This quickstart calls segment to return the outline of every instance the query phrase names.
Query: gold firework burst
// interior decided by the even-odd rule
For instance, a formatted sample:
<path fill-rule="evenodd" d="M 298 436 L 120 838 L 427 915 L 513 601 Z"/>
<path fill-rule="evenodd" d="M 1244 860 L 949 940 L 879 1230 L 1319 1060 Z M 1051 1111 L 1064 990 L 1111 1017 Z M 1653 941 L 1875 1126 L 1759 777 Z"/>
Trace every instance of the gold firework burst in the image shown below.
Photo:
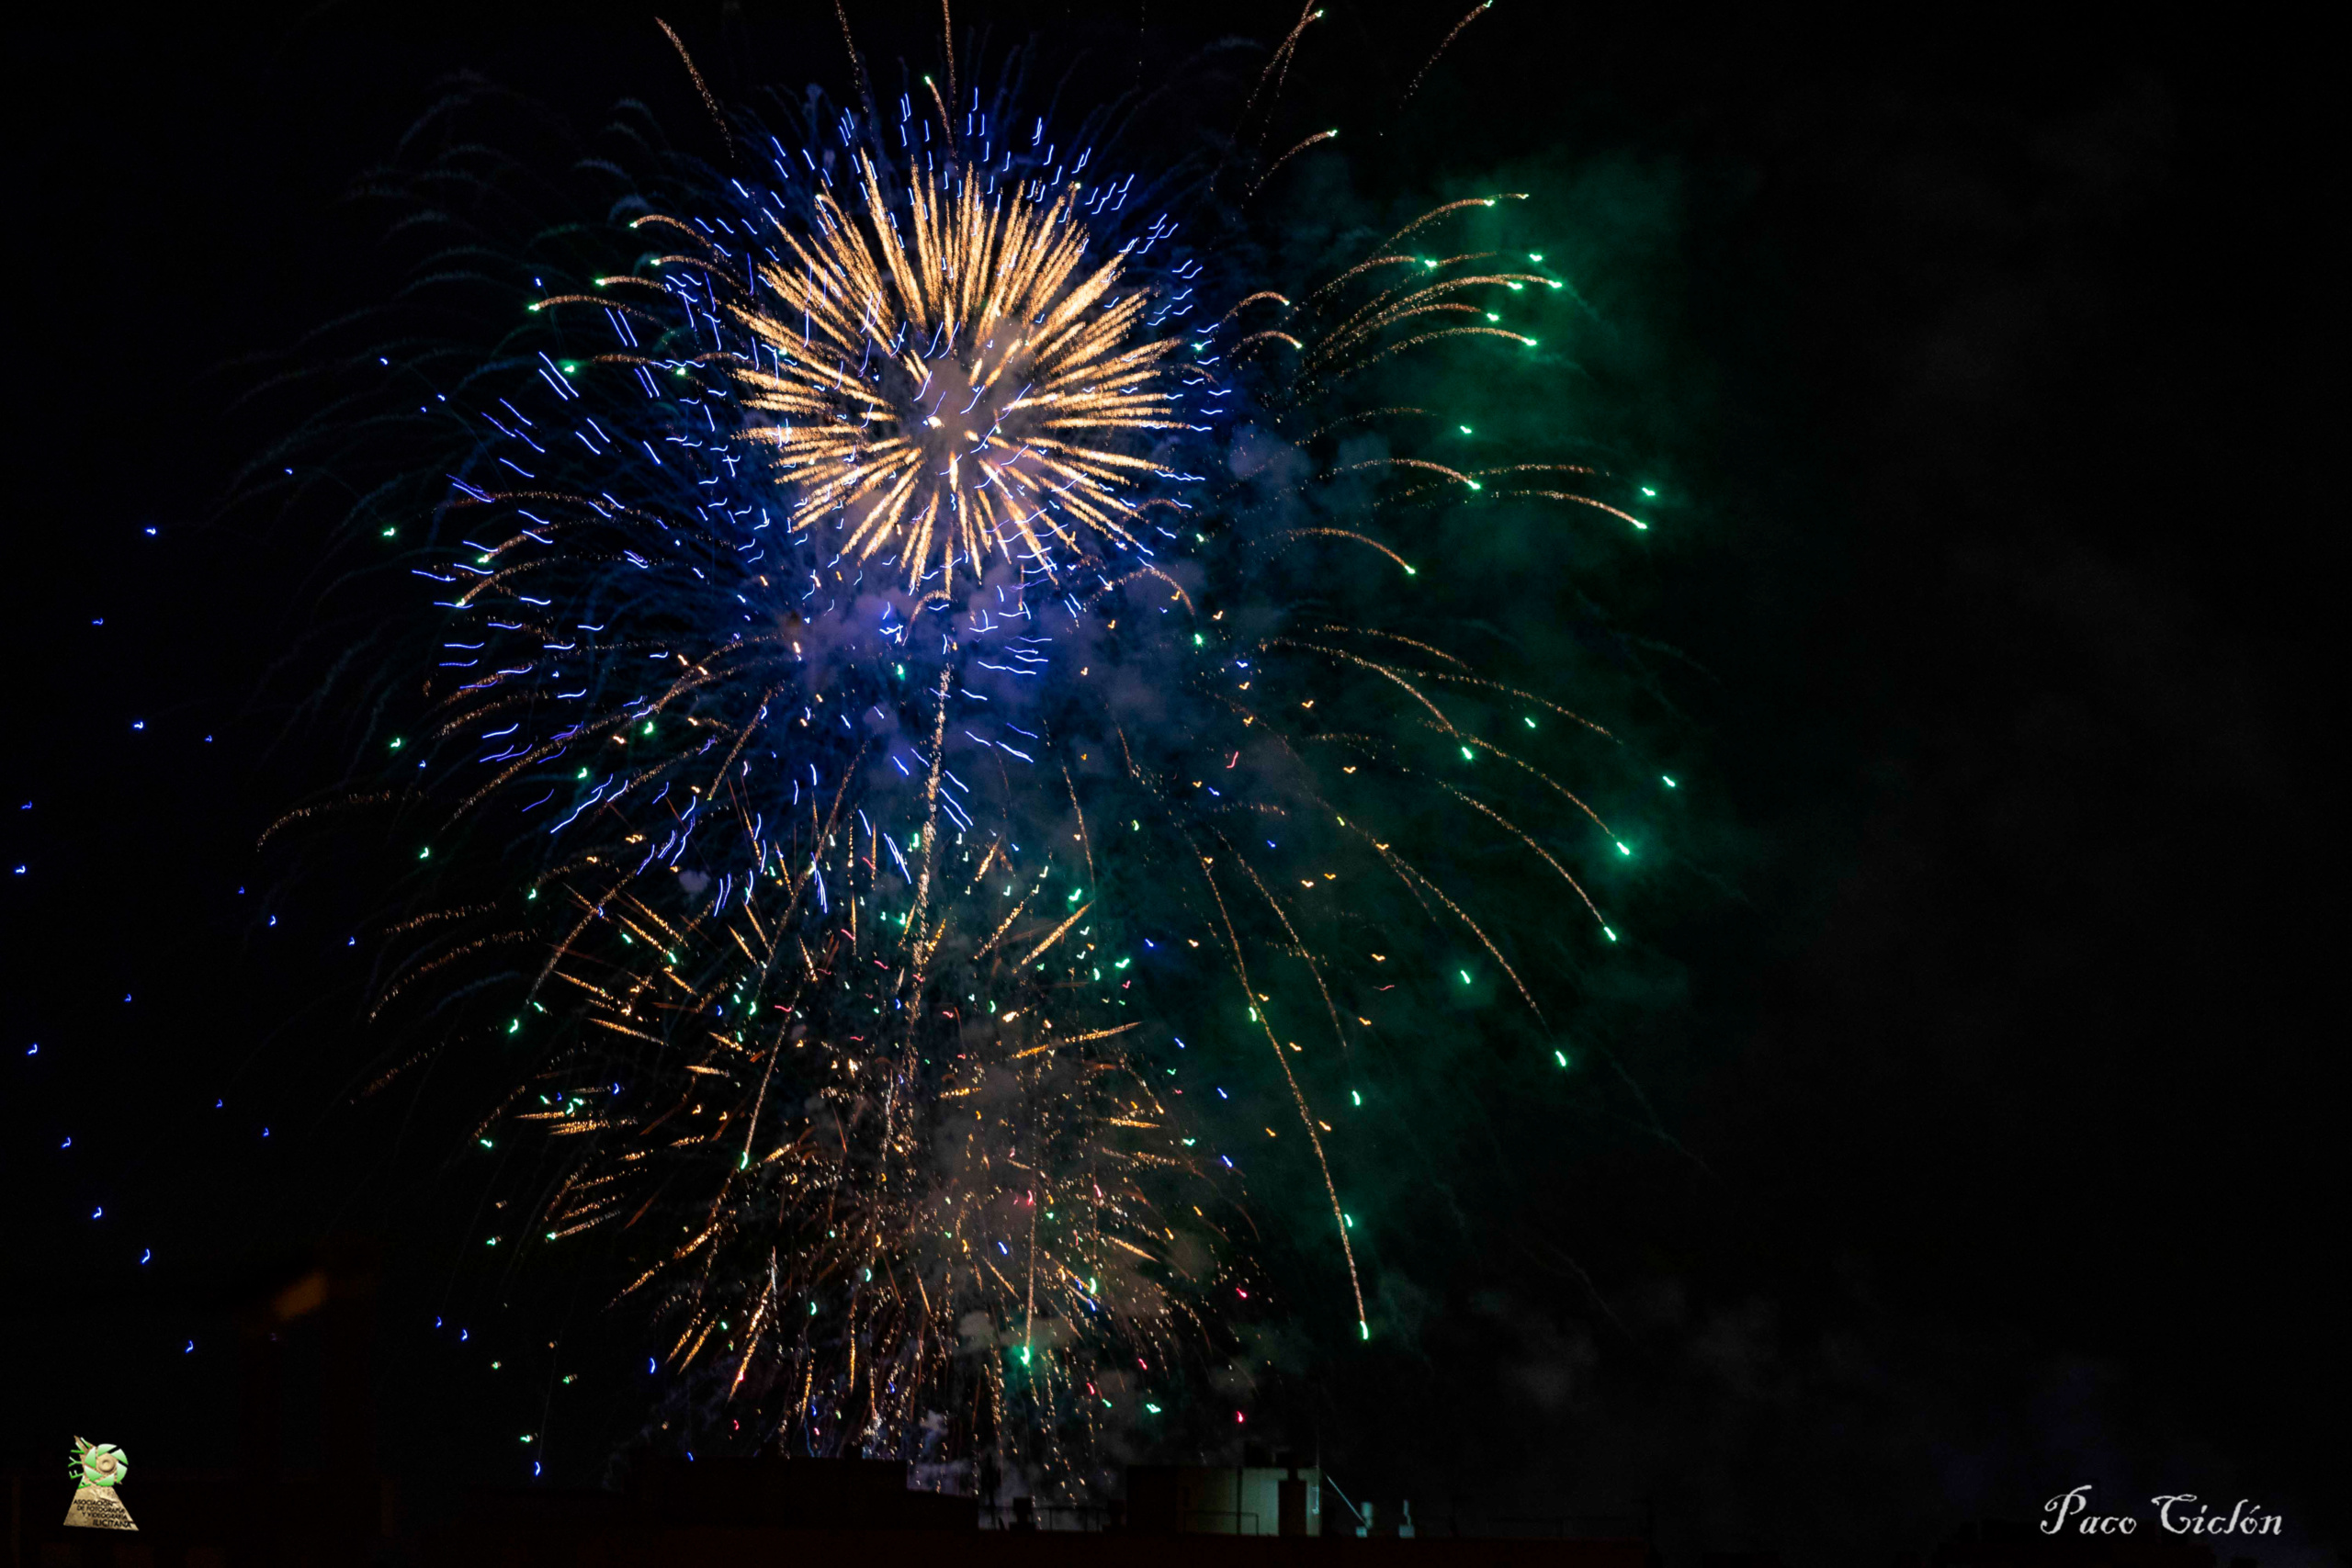
<path fill-rule="evenodd" d="M 996 551 L 1049 571 L 1059 565 L 1047 544 L 1082 549 L 1086 530 L 1125 544 L 1138 509 L 1125 492 L 1158 466 L 1139 446 L 1179 420 L 1162 362 L 1177 343 L 1147 335 L 1145 290 L 1122 288 L 1118 255 L 1085 271 L 1089 238 L 1075 182 L 1048 200 L 1030 183 L 982 193 L 984 175 L 957 164 L 915 180 L 902 207 L 888 200 L 872 161 L 861 158 L 862 220 L 823 194 L 812 232 L 782 234 L 792 259 L 760 269 L 768 298 L 736 313 L 763 348 L 758 367 L 741 372 L 746 406 L 776 417 L 747 436 L 774 449 L 777 475 L 798 490 L 790 517 L 795 530 L 839 509 L 848 558 L 894 556 L 910 587 L 938 570 L 951 590 L 959 560 L 976 574 Z"/>

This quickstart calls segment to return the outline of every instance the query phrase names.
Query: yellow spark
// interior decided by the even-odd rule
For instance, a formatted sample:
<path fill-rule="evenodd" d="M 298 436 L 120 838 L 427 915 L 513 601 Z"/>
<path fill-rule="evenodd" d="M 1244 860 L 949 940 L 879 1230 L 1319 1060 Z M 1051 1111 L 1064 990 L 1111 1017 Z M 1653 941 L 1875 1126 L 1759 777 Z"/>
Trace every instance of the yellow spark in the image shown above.
<path fill-rule="evenodd" d="M 1042 205 L 1011 184 L 990 195 L 957 164 L 918 178 L 901 200 L 887 197 L 873 162 L 860 158 L 865 212 L 858 218 L 824 194 L 811 231 L 780 232 L 786 258 L 761 269 L 761 303 L 734 312 L 761 343 L 757 367 L 738 371 L 746 407 L 772 417 L 745 438 L 771 448 L 775 477 L 794 489 L 793 528 L 839 512 L 847 558 L 893 557 L 911 585 L 943 569 L 950 592 L 959 566 L 975 575 L 993 554 L 1053 567 L 1046 541 L 1077 551 L 1088 532 L 1127 544 L 1139 510 L 1124 493 L 1154 470 L 1137 446 L 1181 418 L 1161 364 L 1179 343 L 1148 337 L 1141 324 L 1151 296 L 1123 285 L 1119 257 L 1085 271 L 1088 232 L 1076 215 L 1074 188 Z"/>

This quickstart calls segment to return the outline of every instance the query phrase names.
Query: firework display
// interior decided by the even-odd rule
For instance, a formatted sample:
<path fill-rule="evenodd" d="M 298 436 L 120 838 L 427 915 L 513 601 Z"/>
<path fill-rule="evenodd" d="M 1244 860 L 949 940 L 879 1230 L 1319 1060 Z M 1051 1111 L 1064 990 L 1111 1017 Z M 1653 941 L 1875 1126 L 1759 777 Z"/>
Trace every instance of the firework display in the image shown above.
<path fill-rule="evenodd" d="M 463 430 L 423 508 L 390 489 L 353 513 L 423 586 L 435 649 L 405 720 L 368 742 L 413 842 L 413 904 L 388 931 L 370 1017 L 410 1040 L 371 1088 L 458 1059 L 486 1086 L 468 1133 L 491 1198 L 470 1244 L 611 1282 L 611 1301 L 650 1323 L 671 1437 L 723 1432 L 734 1450 L 906 1457 L 954 1490 L 1017 1469 L 1046 1495 L 1083 1496 L 1112 1454 L 1248 1416 L 1248 1394 L 1224 1370 L 1270 1291 L 1261 1237 L 1313 1229 L 1331 1295 L 1287 1304 L 1376 1333 L 1350 1203 L 1348 1115 L 1379 1089 L 1382 1019 L 1474 987 L 1509 998 L 1544 1059 L 1570 1062 L 1548 950 L 1615 942 L 1585 867 L 1630 855 L 1573 771 L 1620 767 L 1601 728 L 1396 611 L 1439 518 L 1467 509 L 1561 502 L 1562 526 L 1642 529 L 1614 481 L 1578 463 L 1438 457 L 1439 415 L 1394 398 L 1431 352 L 1536 353 L 1530 305 L 1563 289 L 1538 255 L 1463 239 L 1514 199 L 1505 192 L 1439 205 L 1290 294 L 1222 257 L 1216 238 L 1243 221 L 1210 176 L 1119 169 L 1120 121 L 1103 113 L 1066 130 L 1011 101 L 921 84 L 877 109 L 806 104 L 796 138 L 739 118 L 726 170 L 670 156 L 611 209 L 531 257 L 503 341 L 473 352 L 415 353 L 395 372 L 423 430 Z M 1493 892 L 1534 884 L 1541 930 L 1515 929 Z"/>
<path fill-rule="evenodd" d="M 2306 1393 L 2343 1355 L 2310 1232 L 2332 1057 L 2309 1043 L 2308 821 L 2324 809 L 2300 693 L 2315 573 L 2212 545 L 2219 502 L 2295 521 L 2309 332 L 2293 283 L 2291 121 L 2325 99 L 2135 31 L 1847 30 L 1479 0 L 1282 6 L 820 2 L 668 10 L 310 6 L 224 28 L 211 14 L 37 16 L 22 159 L 47 246 L 22 324 L 6 1087 L 15 1555 L 27 1562 L 670 1562 L 734 1553 L 1186 1556 L 1322 1551 L 1598 1568 L 1982 1559 L 2055 1490 L 2250 1500 L 2154 1524 L 2332 1539 Z M 2181 822 L 2267 829 L 2273 852 L 2175 852 Z M 2180 1234 L 2227 1235 L 2257 1271 L 2217 1293 Z"/>
<path fill-rule="evenodd" d="M 1072 551 L 1080 527 L 1133 548 L 1135 508 L 1120 495 L 1129 479 L 1156 470 L 1152 459 L 1113 446 L 1124 434 L 1170 429 L 1177 406 L 1159 365 L 1177 345 L 1172 338 L 1130 343 L 1150 296 L 1120 288 L 1117 257 L 1079 278 L 1088 234 L 1072 212 L 1084 187 L 1073 177 L 1049 203 L 983 195 L 987 180 L 958 165 L 912 184 L 904 207 L 912 249 L 900 245 L 895 209 L 869 158 L 858 166 L 864 209 L 876 220 L 870 243 L 828 191 L 818 197 L 814 251 L 787 231 L 779 237 L 789 257 L 758 273 L 775 301 L 736 313 L 775 368 L 740 373 L 746 408 L 782 418 L 752 427 L 752 438 L 775 447 L 775 479 L 797 498 L 788 517 L 795 532 L 831 513 L 845 516 L 840 554 L 861 563 L 887 548 L 918 587 L 934 558 L 944 570 L 939 592 L 952 599 L 958 558 L 975 580 L 992 556 L 1048 561 L 1041 536 Z"/>

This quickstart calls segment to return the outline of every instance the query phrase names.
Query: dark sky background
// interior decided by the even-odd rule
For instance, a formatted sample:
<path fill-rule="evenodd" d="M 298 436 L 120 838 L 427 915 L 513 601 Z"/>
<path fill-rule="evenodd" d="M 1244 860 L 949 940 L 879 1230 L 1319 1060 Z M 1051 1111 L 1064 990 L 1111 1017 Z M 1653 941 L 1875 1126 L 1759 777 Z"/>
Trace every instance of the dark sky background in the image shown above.
<path fill-rule="evenodd" d="M 1564 192 L 1629 431 L 1677 475 L 1674 536 L 1633 624 L 1673 657 L 1693 761 L 1692 891 L 1661 942 L 1688 988 L 1626 1062 L 1656 1121 L 1552 1159 L 1488 1224 L 1481 1269 L 1422 1284 L 1419 1329 L 1295 1406 L 1342 1481 L 1432 1517 L 1612 1513 L 1654 1502 L 1668 1543 L 1875 1563 L 2088 1481 L 2118 1506 L 2176 1490 L 2286 1513 L 2285 1562 L 2342 1540 L 2346 1374 L 2335 987 L 2335 852 L 2322 789 L 2324 597 L 2321 357 L 2339 314 L 2320 307 L 2324 100 L 2295 39 L 2156 26 L 2145 13 L 2066 24 L 1966 13 L 1859 34 L 1809 20 L 1500 0 L 1430 77 L 1423 116 L 1387 138 L 1363 84 L 1408 74 L 1458 13 L 1334 4 L 1293 80 L 1301 124 L 1343 123 L 1360 191 L 1430 192 L 1516 170 Z M 299 544 L 218 504 L 254 437 L 220 412 L 252 375 L 236 365 L 368 299 L 372 234 L 338 198 L 457 68 L 479 69 L 585 121 L 625 94 L 690 127 L 694 100 L 647 11 L 331 6 L 231 24 L 51 11 L 12 39 L 16 252 L 6 633 L 19 697 L 8 728 L 7 979 L 0 1061 L 0 1458 L 46 1472 L 70 1432 L 122 1442 L 146 1464 L 204 1464 L 230 1428 L 226 1307 L 270 1256 L 342 1224 L 386 1236 L 385 1463 L 422 1477 L 514 1479 L 501 1398 L 414 1327 L 433 1305 L 432 1216 L 384 1212 L 371 1151 L 256 1061 L 333 1063 L 351 997 L 331 944 L 276 943 L 252 842 L 314 775 L 274 666 L 315 581 Z M 677 6 L 670 15 L 721 90 L 841 73 L 815 8 Z M 1152 49 L 1285 26 L 1280 7 L 1152 3 Z M 1000 44 L 1065 6 L 1001 6 Z"/>

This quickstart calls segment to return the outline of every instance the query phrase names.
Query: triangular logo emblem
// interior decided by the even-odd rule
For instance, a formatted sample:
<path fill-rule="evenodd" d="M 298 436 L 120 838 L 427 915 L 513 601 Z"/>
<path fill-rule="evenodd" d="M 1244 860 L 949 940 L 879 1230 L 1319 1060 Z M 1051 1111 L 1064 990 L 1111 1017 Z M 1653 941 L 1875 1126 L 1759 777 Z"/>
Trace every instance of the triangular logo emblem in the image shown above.
<path fill-rule="evenodd" d="M 69 1472 L 77 1487 L 63 1524 L 69 1527 L 134 1531 L 138 1529 L 116 1490 L 129 1471 L 127 1456 L 113 1444 L 92 1444 L 76 1437 Z"/>

